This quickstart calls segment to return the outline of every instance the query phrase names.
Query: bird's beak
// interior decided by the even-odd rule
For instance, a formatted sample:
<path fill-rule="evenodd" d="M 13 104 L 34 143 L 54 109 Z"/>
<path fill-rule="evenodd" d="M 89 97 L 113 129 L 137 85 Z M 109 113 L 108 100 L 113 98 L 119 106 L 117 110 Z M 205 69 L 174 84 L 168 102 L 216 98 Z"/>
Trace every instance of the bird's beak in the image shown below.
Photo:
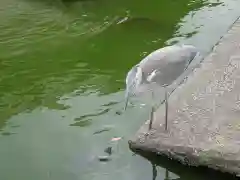
<path fill-rule="evenodd" d="M 126 111 L 129 99 L 129 95 L 127 90 L 126 92 L 125 97 L 125 103 L 124 110 Z"/>

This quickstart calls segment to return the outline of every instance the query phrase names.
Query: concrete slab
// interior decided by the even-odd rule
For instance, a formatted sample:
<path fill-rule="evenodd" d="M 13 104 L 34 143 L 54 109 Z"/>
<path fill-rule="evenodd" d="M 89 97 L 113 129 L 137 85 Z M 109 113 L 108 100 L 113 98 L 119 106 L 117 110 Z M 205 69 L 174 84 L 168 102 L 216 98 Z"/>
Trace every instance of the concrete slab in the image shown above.
<path fill-rule="evenodd" d="M 135 136 L 129 142 L 130 148 L 134 151 L 139 149 L 148 152 L 153 152 L 157 154 L 164 155 L 188 165 L 197 166 L 206 166 L 218 170 L 235 174 L 240 177 L 240 18 L 233 25 L 227 33 L 213 49 L 213 50 L 203 61 L 200 67 L 194 70 L 184 83 L 177 88 L 170 97 L 169 102 L 169 117 L 168 121 L 169 127 L 168 133 L 164 131 L 164 106 L 160 107 L 155 114 L 155 118 L 153 124 L 153 128 L 149 136 L 143 136 L 147 130 L 149 121 L 141 127 Z"/>

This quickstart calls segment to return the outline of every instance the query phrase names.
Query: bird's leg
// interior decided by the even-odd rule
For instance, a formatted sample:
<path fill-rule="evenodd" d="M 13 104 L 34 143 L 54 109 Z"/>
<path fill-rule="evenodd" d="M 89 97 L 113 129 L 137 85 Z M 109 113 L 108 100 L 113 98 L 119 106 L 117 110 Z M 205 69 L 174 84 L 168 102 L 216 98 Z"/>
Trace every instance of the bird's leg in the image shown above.
<path fill-rule="evenodd" d="M 165 89 L 165 131 L 167 131 L 168 125 L 168 93 L 166 87 Z"/>
<path fill-rule="evenodd" d="M 153 103 L 151 106 L 150 116 L 150 120 L 148 128 L 148 132 L 149 131 L 152 129 L 152 125 L 154 117 L 154 108 L 155 110 Z M 152 102 L 154 99 L 154 94 L 152 90 Z M 147 136 L 151 133 L 147 132 L 146 131 L 145 136 Z"/>
<path fill-rule="evenodd" d="M 152 125 L 154 117 L 154 108 L 155 110 L 154 105 L 153 103 L 151 107 L 150 117 L 149 130 L 153 129 L 152 128 Z M 154 92 L 153 91 L 151 92 L 152 98 L 152 102 L 154 102 Z"/>
<path fill-rule="evenodd" d="M 149 129 L 147 130 L 151 130 L 152 126 L 153 119 L 154 117 L 153 118 L 154 114 L 154 107 L 153 106 L 151 107 L 150 118 Z"/>

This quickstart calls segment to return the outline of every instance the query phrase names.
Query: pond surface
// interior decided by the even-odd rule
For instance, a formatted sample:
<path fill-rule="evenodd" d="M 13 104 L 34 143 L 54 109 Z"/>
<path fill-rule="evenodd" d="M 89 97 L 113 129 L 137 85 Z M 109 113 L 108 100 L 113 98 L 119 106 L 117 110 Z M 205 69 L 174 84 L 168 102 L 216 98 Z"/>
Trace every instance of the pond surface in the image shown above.
<path fill-rule="evenodd" d="M 217 0 L 213 1 L 201 0 L 147 0 L 84 0 L 80 1 L 40 0 L 0 0 L 0 7 L 0 170 L 0 180 L 7 180 L 102 180 L 119 179 L 140 180 L 153 179 L 154 172 L 150 161 L 132 153 L 128 147 L 128 140 L 148 117 L 148 109 L 140 106 L 131 107 L 124 113 L 120 113 L 123 109 L 124 88 L 125 76 L 130 67 L 138 62 L 151 51 L 169 44 L 180 42 L 190 43 L 197 46 L 205 56 L 239 15 L 240 0 Z M 168 160 L 162 160 L 163 165 L 168 163 L 169 179 L 213 179 L 215 176 L 172 165 Z M 104 149 L 109 146 L 113 146 L 113 153 L 109 162 L 99 162 L 97 157 L 104 155 Z M 165 180 L 165 169 L 160 164 L 157 168 L 157 179 Z M 114 137 L 122 137 L 121 141 L 115 142 L 109 141 Z"/>

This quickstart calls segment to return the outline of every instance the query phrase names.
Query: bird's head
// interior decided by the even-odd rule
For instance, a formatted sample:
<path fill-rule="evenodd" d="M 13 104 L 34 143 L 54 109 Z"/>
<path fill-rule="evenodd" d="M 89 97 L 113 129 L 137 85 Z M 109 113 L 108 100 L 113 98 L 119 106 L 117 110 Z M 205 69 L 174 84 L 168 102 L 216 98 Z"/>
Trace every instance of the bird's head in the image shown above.
<path fill-rule="evenodd" d="M 125 99 L 125 105 L 124 109 L 126 110 L 128 103 L 129 97 L 134 96 L 134 95 L 136 92 L 138 87 L 142 82 L 143 72 L 141 67 L 138 66 L 140 65 L 135 65 L 128 73 L 126 78 L 126 82 Z"/>

